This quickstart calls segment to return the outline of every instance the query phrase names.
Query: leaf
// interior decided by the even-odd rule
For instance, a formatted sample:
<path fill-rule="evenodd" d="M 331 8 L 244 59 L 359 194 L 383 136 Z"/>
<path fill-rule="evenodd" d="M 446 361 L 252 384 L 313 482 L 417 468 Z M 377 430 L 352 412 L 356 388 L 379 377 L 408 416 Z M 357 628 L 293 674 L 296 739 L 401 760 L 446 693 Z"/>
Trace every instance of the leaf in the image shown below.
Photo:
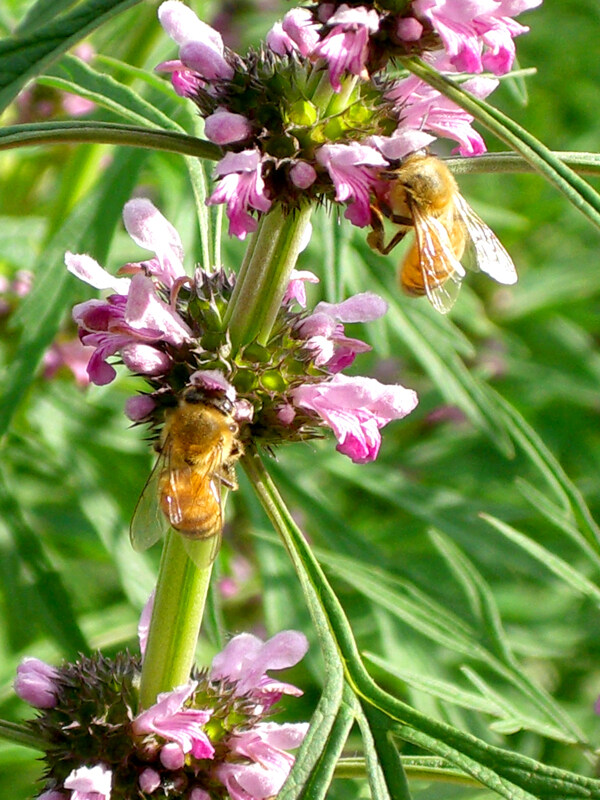
<path fill-rule="evenodd" d="M 213 144 L 182 133 L 107 122 L 75 121 L 73 122 L 47 122 L 10 126 L 0 129 L 0 150 L 41 144 L 73 142 L 78 143 L 86 142 L 121 145 L 161 150 L 215 160 L 220 157 L 220 148 Z"/>
<path fill-rule="evenodd" d="M 37 81 L 42 84 L 53 86 L 58 89 L 77 94 L 97 103 L 134 124 L 141 125 L 147 123 L 158 128 L 183 132 L 183 128 L 168 115 L 162 111 L 131 88 L 119 82 L 109 75 L 98 71 L 80 59 L 66 53 L 61 60 L 53 69 L 51 74 L 43 76 Z"/>
<path fill-rule="evenodd" d="M 36 0 L 33 5 L 29 8 L 25 16 L 21 21 L 16 29 L 16 34 L 29 34 L 34 30 L 58 17 L 62 12 L 75 4 L 78 0 Z"/>
<path fill-rule="evenodd" d="M 342 703 L 328 736 L 320 750 L 319 758 L 310 775 L 304 784 L 300 796 L 309 800 L 321 800 L 326 797 L 332 780 L 334 776 L 335 768 L 341 754 L 354 721 L 354 713 L 352 707 L 351 698 L 347 696 L 345 702 Z M 350 694 L 345 688 L 345 695 Z"/>
<path fill-rule="evenodd" d="M 26 565 L 32 576 L 38 621 L 56 643 L 66 658 L 75 659 L 80 652 L 90 652 L 89 644 L 77 621 L 70 597 L 60 575 L 53 567 L 42 546 L 39 538 L 26 522 L 10 491 L 10 486 L 4 474 L 0 471 L 0 506 L 2 510 L 1 516 L 13 540 L 21 561 Z"/>
<path fill-rule="evenodd" d="M 44 26 L 19 36 L 8 38 L 0 41 L 0 112 L 3 111 L 30 78 L 41 73 L 48 65 L 78 41 L 119 13 L 138 4 L 141 0 L 85 0 L 72 11 L 58 20 L 49 22 Z"/>
<path fill-rule="evenodd" d="M 497 530 L 532 556 L 577 592 L 591 599 L 595 604 L 600 604 L 600 588 L 561 558 L 509 525 L 487 514 L 481 514 L 481 517 Z"/>
<path fill-rule="evenodd" d="M 410 800 L 410 792 L 406 776 L 398 750 L 390 734 L 390 727 L 389 718 L 376 709 L 366 703 L 361 707 L 355 698 L 357 719 L 361 731 L 372 798 L 376 800 Z"/>

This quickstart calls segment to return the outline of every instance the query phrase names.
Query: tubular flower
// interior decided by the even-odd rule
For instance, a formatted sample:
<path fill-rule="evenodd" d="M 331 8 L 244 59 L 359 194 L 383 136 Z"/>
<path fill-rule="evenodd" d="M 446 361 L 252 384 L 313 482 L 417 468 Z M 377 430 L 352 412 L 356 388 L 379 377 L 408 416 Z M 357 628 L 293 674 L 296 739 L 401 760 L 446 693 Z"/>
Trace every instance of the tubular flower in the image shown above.
<path fill-rule="evenodd" d="M 380 429 L 393 419 L 401 419 L 413 410 L 418 402 L 416 393 L 399 385 L 384 385 L 371 378 L 336 375 L 330 381 L 317 384 L 301 386 L 293 392 L 293 401 L 296 406 L 313 411 L 333 430 L 338 442 L 337 450 L 348 456 L 356 463 L 364 463 L 374 460 L 377 456 L 381 442 Z"/>
<path fill-rule="evenodd" d="M 44 671 L 52 670 L 55 704 L 41 707 L 38 717 L 27 723 L 32 733 L 45 746 L 46 784 L 37 800 L 128 800 L 141 794 L 176 800 L 202 800 L 249 797 L 257 800 L 273 796 L 281 788 L 295 760 L 290 752 L 301 744 L 308 727 L 306 723 L 278 724 L 264 719 L 283 694 L 297 696 L 303 693 L 297 687 L 268 676 L 266 670 L 281 670 L 297 664 L 305 654 L 308 644 L 302 633 L 285 630 L 265 642 L 248 633 L 233 637 L 223 652 L 215 656 L 211 670 L 198 671 L 187 684 L 159 696 L 155 705 L 137 714 L 140 661 L 128 655 L 111 661 L 98 655 L 56 668 L 44 664 Z"/>
<path fill-rule="evenodd" d="M 270 338 L 265 344 L 252 343 L 232 358 L 231 345 L 223 323 L 234 288 L 234 278 L 223 271 L 205 273 L 197 268 L 193 278 L 184 276 L 183 249 L 177 232 L 147 199 L 128 202 L 124 216 L 129 233 L 136 242 L 157 254 L 151 260 L 127 264 L 121 271 L 132 272 L 132 278 L 114 278 L 87 255 L 66 254 L 67 268 L 93 285 L 112 292 L 105 300 L 95 299 L 76 305 L 73 311 L 82 343 L 93 349 L 87 371 L 94 384 L 110 383 L 117 373 L 112 361 L 116 357 L 133 373 L 147 380 L 147 390 L 127 399 L 126 414 L 133 422 L 148 424 L 156 437 L 185 391 L 193 387 L 213 398 L 222 398 L 231 408 L 238 430 L 236 438 L 242 449 L 250 440 L 271 447 L 281 443 L 322 437 L 324 425 L 332 428 L 341 443 L 337 449 L 357 461 L 370 460 L 378 454 L 380 427 L 405 414 L 362 408 L 349 391 L 348 423 L 335 421 L 344 417 L 343 395 L 337 394 L 331 408 L 323 398 L 337 385 L 331 378 L 353 363 L 357 355 L 372 349 L 365 341 L 347 335 L 345 325 L 376 321 L 386 312 L 387 304 L 374 293 L 364 292 L 337 304 L 321 302 L 311 311 L 306 306 L 305 282 L 316 282 L 316 277 L 308 271 L 293 272 Z M 338 151 L 322 148 L 341 191 L 353 192 L 353 206 L 368 202 L 362 188 L 372 180 L 363 162 L 384 160 L 373 147 L 348 147 L 338 159 Z M 361 437 L 366 443 L 360 453 L 352 443 Z M 174 738 L 187 754 L 187 744 Z"/>

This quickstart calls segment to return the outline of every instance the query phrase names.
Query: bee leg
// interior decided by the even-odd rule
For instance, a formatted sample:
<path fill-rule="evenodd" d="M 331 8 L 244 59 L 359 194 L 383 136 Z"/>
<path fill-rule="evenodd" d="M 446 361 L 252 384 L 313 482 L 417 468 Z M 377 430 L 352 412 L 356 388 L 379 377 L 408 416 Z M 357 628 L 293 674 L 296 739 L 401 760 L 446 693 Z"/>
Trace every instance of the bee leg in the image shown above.
<path fill-rule="evenodd" d="M 367 237 L 367 243 L 373 249 L 385 255 L 389 254 L 394 247 L 403 239 L 406 234 L 407 230 L 398 230 L 387 245 L 384 242 L 385 233 L 384 226 L 384 216 L 379 208 L 371 205 L 371 224 L 372 230 Z M 407 227 L 411 227 L 411 220 L 395 215 L 390 214 L 389 219 L 396 224 Z"/>

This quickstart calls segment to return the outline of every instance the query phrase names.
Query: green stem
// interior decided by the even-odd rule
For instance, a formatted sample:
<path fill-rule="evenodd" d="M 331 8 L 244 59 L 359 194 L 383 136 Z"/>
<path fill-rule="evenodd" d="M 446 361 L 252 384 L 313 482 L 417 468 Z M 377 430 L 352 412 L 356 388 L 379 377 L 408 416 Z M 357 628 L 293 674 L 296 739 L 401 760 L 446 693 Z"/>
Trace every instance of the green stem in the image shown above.
<path fill-rule="evenodd" d="M 285 212 L 278 203 L 261 220 L 257 231 L 249 247 L 236 282 L 236 286 L 224 321 L 228 327 L 234 351 L 256 339 L 263 345 L 267 342 L 289 281 L 291 272 L 295 266 L 312 211 L 312 206 L 305 203 L 300 210 Z"/>
<path fill-rule="evenodd" d="M 140 690 L 140 708 L 147 708 L 155 702 L 157 695 L 189 681 L 207 593 L 210 581 L 212 567 L 198 568 L 188 555 L 183 538 L 180 534 L 170 530 L 167 536 L 162 555 L 150 628 L 143 665 Z"/>

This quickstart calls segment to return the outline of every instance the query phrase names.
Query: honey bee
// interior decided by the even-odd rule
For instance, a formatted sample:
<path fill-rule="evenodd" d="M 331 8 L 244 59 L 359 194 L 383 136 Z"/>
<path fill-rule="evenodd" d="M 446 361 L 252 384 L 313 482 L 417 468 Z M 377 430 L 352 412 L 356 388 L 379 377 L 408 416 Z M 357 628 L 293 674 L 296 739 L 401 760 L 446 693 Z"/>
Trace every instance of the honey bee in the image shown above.
<path fill-rule="evenodd" d="M 223 394 L 216 394 L 195 386 L 189 386 L 183 392 L 176 407 L 168 414 L 158 448 L 159 457 L 138 501 L 131 524 L 130 536 L 134 549 L 143 550 L 152 545 L 171 527 L 180 533 L 188 540 L 212 540 L 205 557 L 208 564 L 213 562 L 219 549 L 223 523 L 223 511 L 221 499 L 221 485 L 236 489 L 235 464 L 243 451 L 238 440 L 238 425 L 233 416 L 233 403 Z"/>
<path fill-rule="evenodd" d="M 516 283 L 517 275 L 511 258 L 496 236 L 467 203 L 460 193 L 455 179 L 444 163 L 434 156 L 418 154 L 408 156 L 397 170 L 382 173 L 380 177 L 391 180 L 385 203 L 371 207 L 372 215 L 371 224 L 373 229 L 367 239 L 370 246 L 384 254 L 389 253 L 412 227 L 415 232 L 415 241 L 401 264 L 399 278 L 402 287 L 407 294 L 415 296 L 426 295 L 435 309 L 444 314 L 450 310 L 456 299 L 465 271 L 461 261 L 467 249 L 471 250 L 473 265 L 500 283 L 509 285 Z M 400 228 L 386 246 L 384 243 L 383 217 L 389 219 Z"/>

